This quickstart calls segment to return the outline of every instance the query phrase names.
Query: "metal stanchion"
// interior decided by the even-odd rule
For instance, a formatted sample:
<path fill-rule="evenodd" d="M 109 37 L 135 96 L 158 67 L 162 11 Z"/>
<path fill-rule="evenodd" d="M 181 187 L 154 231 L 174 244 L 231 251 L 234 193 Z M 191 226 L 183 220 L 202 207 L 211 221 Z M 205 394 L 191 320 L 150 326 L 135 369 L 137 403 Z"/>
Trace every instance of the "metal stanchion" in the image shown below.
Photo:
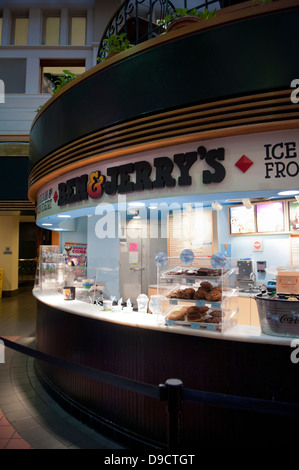
<path fill-rule="evenodd" d="M 181 423 L 182 407 L 183 389 L 183 385 L 182 381 L 178 379 L 173 378 L 167 380 L 164 384 L 160 385 L 160 396 L 161 400 L 166 401 L 166 410 L 168 419 L 167 428 L 167 447 L 172 449 L 180 447 L 181 435 Z"/>

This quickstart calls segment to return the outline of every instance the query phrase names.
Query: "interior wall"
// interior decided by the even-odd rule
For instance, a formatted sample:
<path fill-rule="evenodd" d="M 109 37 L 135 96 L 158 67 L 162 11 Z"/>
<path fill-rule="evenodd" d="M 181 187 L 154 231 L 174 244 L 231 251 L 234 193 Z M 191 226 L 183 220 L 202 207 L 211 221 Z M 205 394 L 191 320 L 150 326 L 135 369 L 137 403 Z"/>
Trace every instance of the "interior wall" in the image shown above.
<path fill-rule="evenodd" d="M 109 0 L 109 2 L 106 0 L 95 0 L 94 5 L 95 14 L 94 19 L 94 25 L 95 23 L 94 32 L 94 41 L 99 42 L 104 31 L 109 21 L 120 5 L 122 0 Z"/>
<path fill-rule="evenodd" d="M 83 216 L 85 217 L 80 217 L 75 219 L 75 229 L 74 231 L 66 232 L 60 232 L 59 241 L 60 254 L 61 253 L 63 253 L 65 243 L 87 243 L 87 216 Z"/>
<path fill-rule="evenodd" d="M 16 291 L 18 288 L 18 270 L 19 248 L 19 212 L 15 211 L 16 212 L 5 212 L 0 218 L 0 268 L 4 270 L 4 273 L 2 289 L 4 291 Z"/>

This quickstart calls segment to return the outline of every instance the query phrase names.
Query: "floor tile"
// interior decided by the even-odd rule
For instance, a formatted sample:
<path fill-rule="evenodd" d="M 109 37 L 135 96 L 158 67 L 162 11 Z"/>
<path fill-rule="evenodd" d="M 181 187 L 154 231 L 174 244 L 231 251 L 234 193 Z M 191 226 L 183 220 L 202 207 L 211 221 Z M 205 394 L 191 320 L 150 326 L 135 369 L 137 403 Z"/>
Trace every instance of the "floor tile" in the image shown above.
<path fill-rule="evenodd" d="M 29 417 L 30 415 L 23 407 L 20 409 L 8 412 L 6 414 L 7 419 L 12 423 L 15 421 L 25 418 Z"/>
<path fill-rule="evenodd" d="M 14 422 L 13 425 L 14 429 L 19 432 L 25 429 L 29 429 L 30 428 L 35 427 L 39 424 L 37 420 L 34 418 L 30 416 L 30 417 L 19 420 Z M 1 421 L 0 423 L 1 425 Z"/>
<path fill-rule="evenodd" d="M 23 439 L 28 440 L 32 440 L 38 436 L 39 438 L 50 437 L 49 432 L 45 429 L 38 425 L 34 426 L 36 427 L 33 427 L 21 430 L 19 432 Z"/>
<path fill-rule="evenodd" d="M 10 426 L 10 423 L 9 423 L 4 415 L 3 414 L 0 418 L 0 426 Z"/>
<path fill-rule="evenodd" d="M 23 410 L 24 408 L 16 396 L 14 401 L 13 402 L 1 405 L 2 409 L 5 414 L 6 417 L 8 413 L 16 412 L 18 410 Z"/>
<path fill-rule="evenodd" d="M 4 449 L 8 443 L 9 441 L 9 439 L 1 439 L 0 437 L 0 449 Z"/>
<path fill-rule="evenodd" d="M 63 444 L 58 440 L 52 437 L 47 437 L 49 438 L 40 438 L 32 440 L 31 444 L 34 449 L 51 449 L 62 448 L 63 446 Z"/>
<path fill-rule="evenodd" d="M 20 439 L 12 438 L 14 439 L 10 439 L 5 448 L 6 449 L 27 449 L 31 449 L 31 447 L 27 442 L 22 439 Z"/>
<path fill-rule="evenodd" d="M 5 363 L 0 365 L 0 449 L 110 449 L 124 448 L 79 421 L 68 413 L 52 398 L 41 384 L 35 372 L 34 359 L 6 347 L 5 352 Z M 30 347 L 35 347 L 35 341 L 34 334 L 36 321 L 35 314 L 35 301 L 30 291 L 22 293 L 14 298 L 2 298 L 0 302 L 0 328 L 2 336 L 6 335 L 12 341 L 17 341 Z M 22 308 L 22 316 L 18 315 Z"/>
<path fill-rule="evenodd" d="M 0 429 L 0 439 L 8 439 L 12 437 L 15 431 L 14 430 L 11 426 L 1 426 Z"/>

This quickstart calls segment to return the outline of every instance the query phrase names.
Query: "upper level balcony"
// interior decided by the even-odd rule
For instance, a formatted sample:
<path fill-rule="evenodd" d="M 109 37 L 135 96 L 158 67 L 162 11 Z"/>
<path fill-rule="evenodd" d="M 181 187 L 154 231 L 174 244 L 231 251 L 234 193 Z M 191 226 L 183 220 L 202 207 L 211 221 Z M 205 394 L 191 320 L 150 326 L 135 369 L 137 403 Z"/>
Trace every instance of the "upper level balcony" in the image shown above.
<path fill-rule="evenodd" d="M 291 81 L 299 77 L 299 63 L 295 59 L 299 46 L 297 27 L 299 20 L 299 0 L 247 1 L 230 6 L 218 1 L 216 16 L 173 30 L 154 30 L 154 24 L 161 28 L 156 18 L 153 25 L 154 9 L 147 11 L 147 19 L 132 26 L 133 12 L 145 5 L 161 4 L 173 8 L 170 2 L 144 2 L 135 0 L 124 2 L 111 20 L 101 40 L 98 54 L 99 63 L 70 83 L 46 103 L 33 122 L 30 137 L 30 153 L 33 165 L 29 183 L 29 195 L 33 200 L 43 180 L 75 166 L 90 164 L 93 159 L 140 149 L 147 144 L 162 146 L 177 144 L 182 137 L 191 139 L 195 135 L 206 139 L 224 136 L 298 127 L 299 119 L 298 104 L 291 102 Z M 118 34 L 122 31 L 131 35 L 132 47 L 113 56 L 101 61 L 104 41 L 111 34 Z M 203 2 L 201 8 L 213 9 L 217 2 Z M 148 34 L 141 34 L 140 25 L 147 23 Z"/>

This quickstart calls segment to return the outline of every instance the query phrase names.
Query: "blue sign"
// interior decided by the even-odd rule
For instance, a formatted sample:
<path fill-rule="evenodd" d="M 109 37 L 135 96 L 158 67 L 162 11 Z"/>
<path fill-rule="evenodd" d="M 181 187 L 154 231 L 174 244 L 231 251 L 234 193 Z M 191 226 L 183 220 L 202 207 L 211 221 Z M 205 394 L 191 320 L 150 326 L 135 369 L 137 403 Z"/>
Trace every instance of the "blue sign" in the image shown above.
<path fill-rule="evenodd" d="M 186 249 L 182 251 L 180 255 L 180 259 L 182 263 L 187 265 L 188 264 L 192 263 L 194 259 L 194 255 L 193 251 L 189 250 L 190 249 Z"/>
<path fill-rule="evenodd" d="M 157 254 L 155 258 L 155 262 L 156 266 L 157 266 L 161 267 L 159 268 L 166 267 L 168 262 L 168 258 L 166 254 L 162 252 L 161 252 Z"/>
<path fill-rule="evenodd" d="M 211 256 L 211 264 L 213 268 L 221 268 L 225 267 L 227 260 L 227 259 L 224 254 L 220 253 L 216 253 Z"/>

